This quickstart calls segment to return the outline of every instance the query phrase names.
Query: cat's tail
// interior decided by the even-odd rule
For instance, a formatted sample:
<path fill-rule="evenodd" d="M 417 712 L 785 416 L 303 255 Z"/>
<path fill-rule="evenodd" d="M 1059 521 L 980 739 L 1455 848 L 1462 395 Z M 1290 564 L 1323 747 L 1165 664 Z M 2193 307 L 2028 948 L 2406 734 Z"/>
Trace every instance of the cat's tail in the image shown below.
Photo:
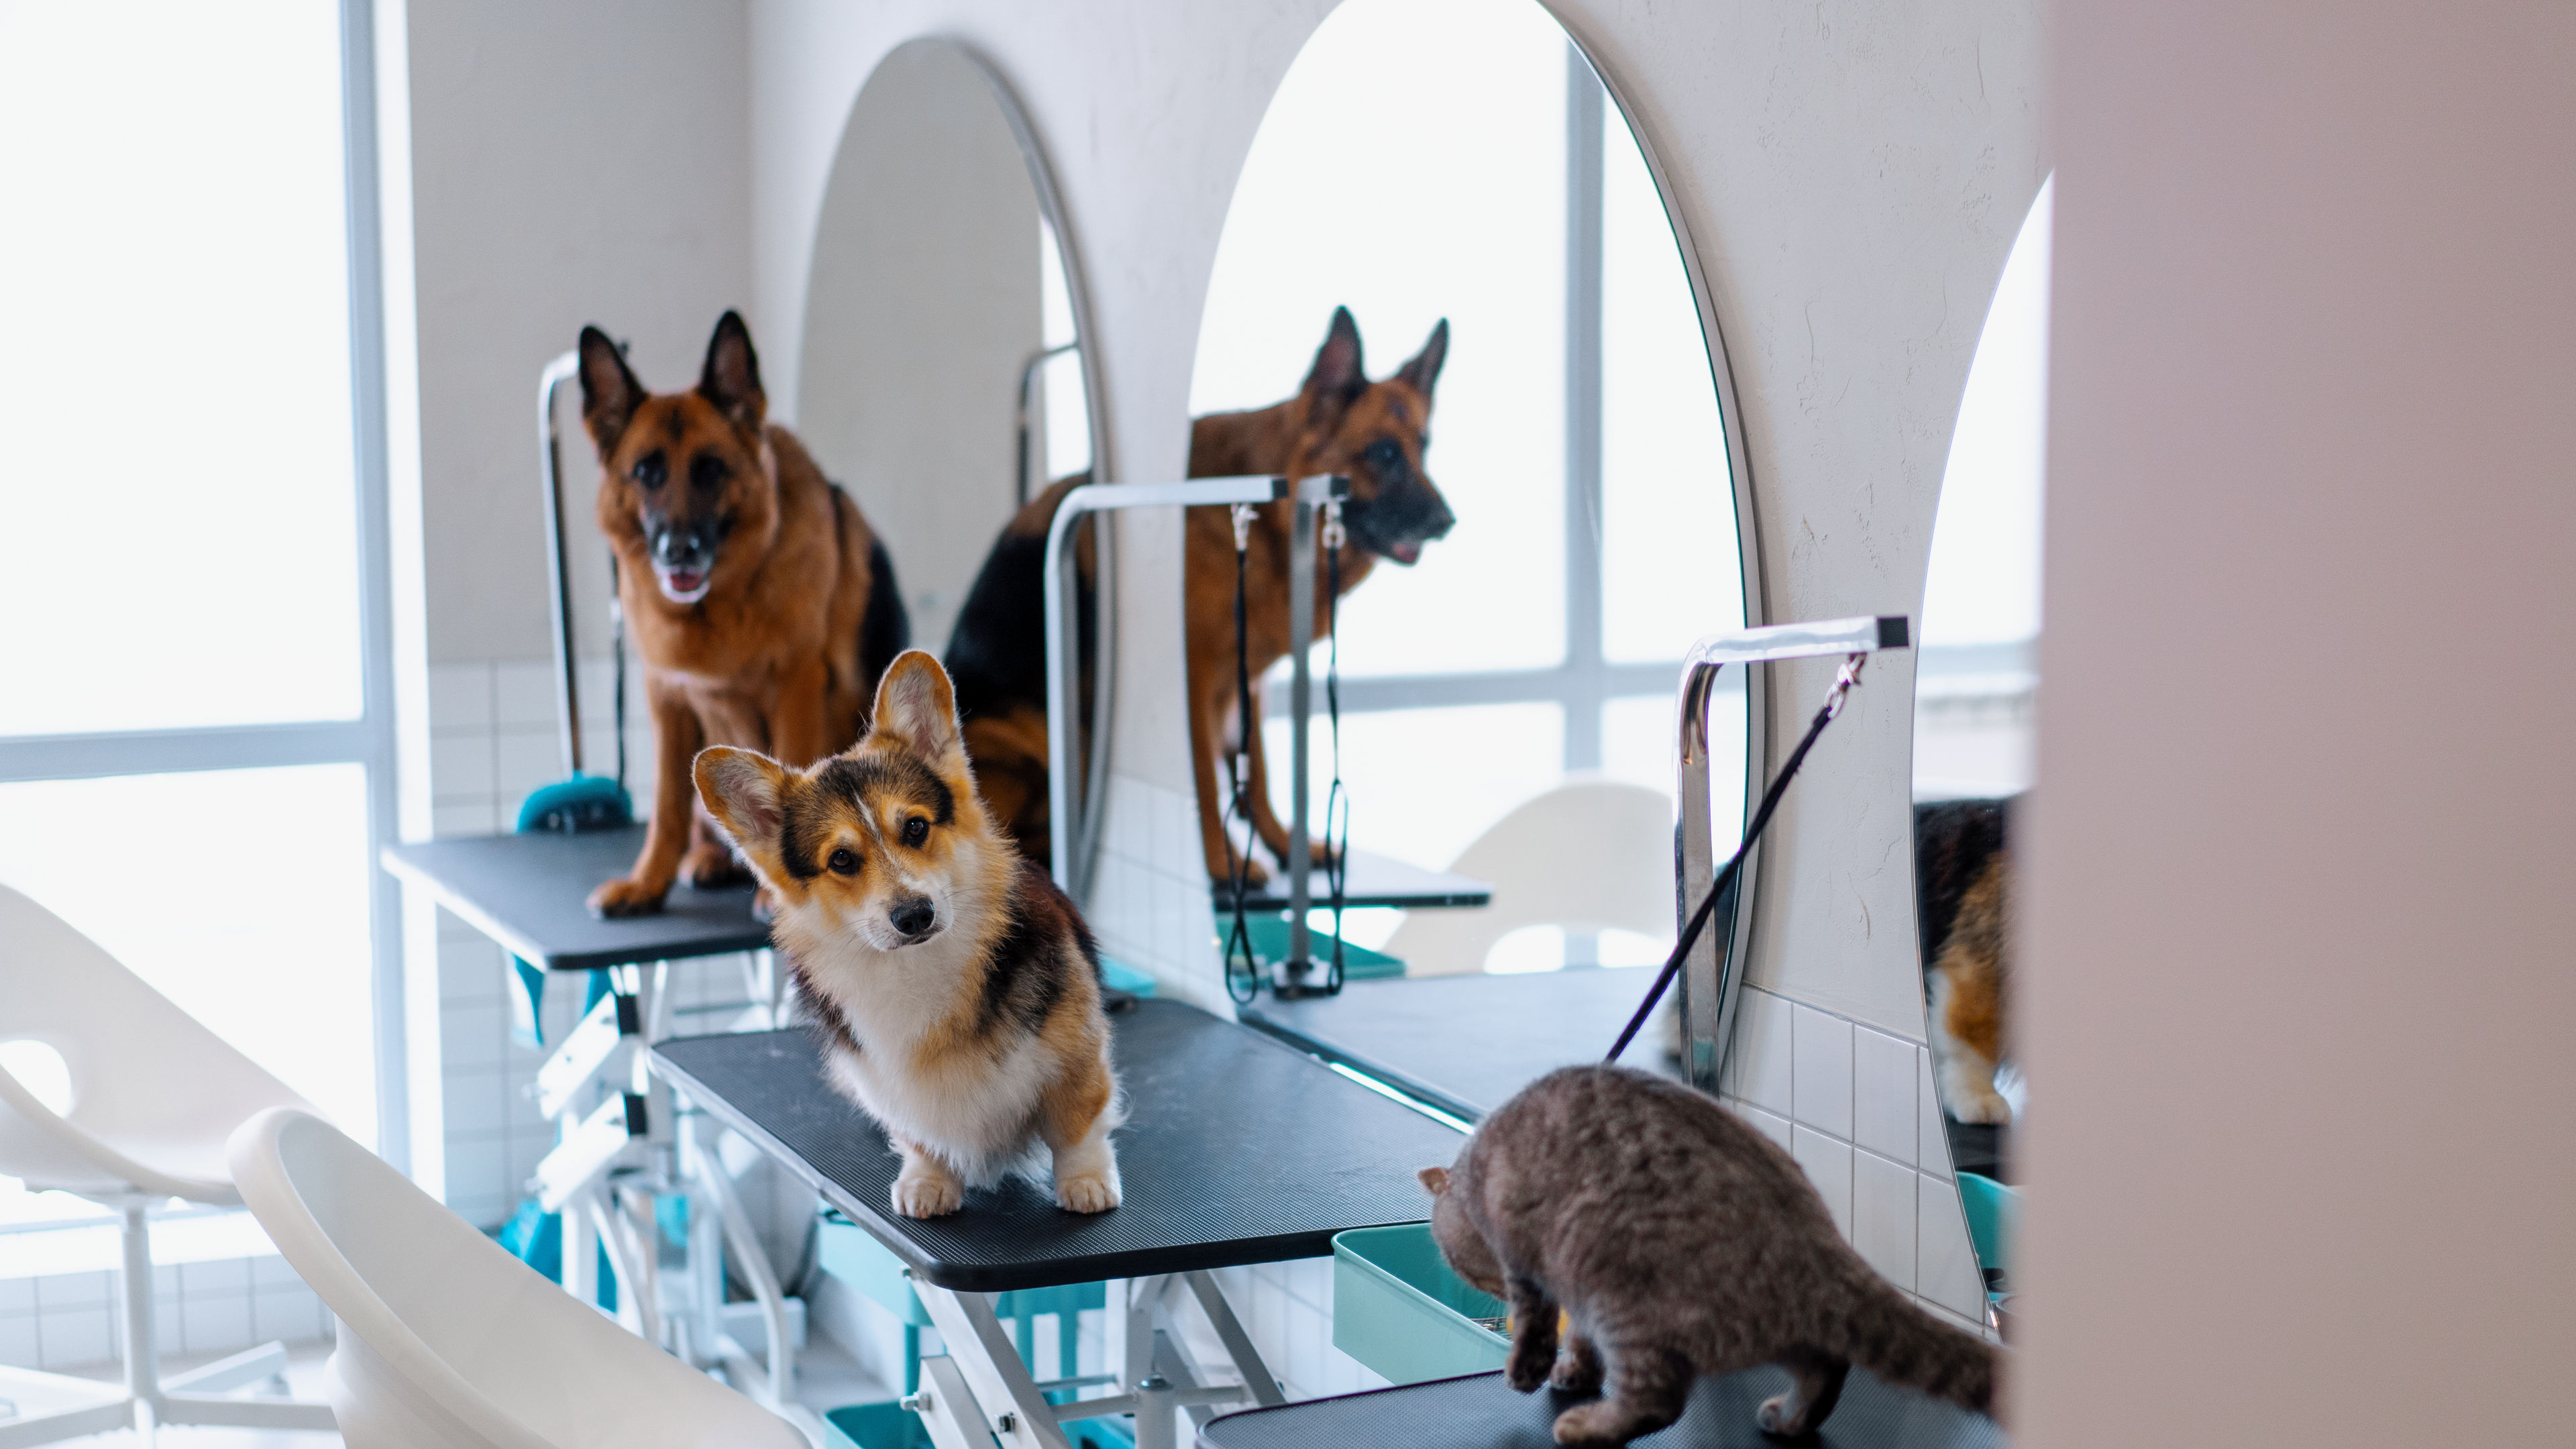
<path fill-rule="evenodd" d="M 1996 1349 L 1984 1339 L 1938 1321 L 1873 1277 L 1856 1296 L 1856 1306 L 1847 1321 L 1847 1340 L 1841 1347 L 1842 1355 L 1884 1381 L 1911 1387 L 1992 1418 L 1997 1361 Z"/>

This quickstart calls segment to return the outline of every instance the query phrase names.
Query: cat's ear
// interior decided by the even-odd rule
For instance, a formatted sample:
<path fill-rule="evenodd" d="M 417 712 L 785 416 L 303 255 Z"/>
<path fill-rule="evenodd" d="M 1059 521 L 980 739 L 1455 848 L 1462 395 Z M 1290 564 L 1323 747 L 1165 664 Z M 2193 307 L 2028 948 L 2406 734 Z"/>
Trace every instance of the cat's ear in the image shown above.
<path fill-rule="evenodd" d="M 1418 1177 L 1423 1186 L 1436 1198 L 1445 1193 L 1450 1184 L 1450 1176 L 1447 1169 L 1435 1166 L 1421 1170 Z"/>

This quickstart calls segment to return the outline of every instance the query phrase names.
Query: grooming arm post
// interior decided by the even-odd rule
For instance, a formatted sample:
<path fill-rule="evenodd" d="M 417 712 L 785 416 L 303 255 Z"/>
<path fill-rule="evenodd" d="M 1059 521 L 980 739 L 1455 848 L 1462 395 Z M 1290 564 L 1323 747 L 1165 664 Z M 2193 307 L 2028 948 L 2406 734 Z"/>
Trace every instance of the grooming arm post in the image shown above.
<path fill-rule="evenodd" d="M 1318 474 L 1298 481 L 1292 513 L 1289 578 L 1292 749 L 1290 846 L 1285 867 L 1289 880 L 1290 906 L 1286 956 L 1273 992 L 1293 997 L 1307 993 L 1312 966 L 1308 920 L 1311 907 L 1310 736 L 1312 685 L 1310 664 L 1316 607 L 1316 540 L 1318 515 L 1325 502 L 1347 497 L 1347 478 Z M 1246 732 L 1259 725 L 1247 721 Z"/>
<path fill-rule="evenodd" d="M 538 390 L 538 427 L 543 469 L 543 515 L 554 586 L 549 600 L 556 650 L 558 701 L 562 752 L 568 778 L 581 773 L 582 762 L 566 532 L 562 511 L 560 447 L 555 405 L 557 389 L 578 375 L 579 354 L 568 351 L 549 362 L 541 373 Z"/>
<path fill-rule="evenodd" d="M 1687 929 L 1690 917 L 1709 890 L 1717 866 L 1709 805 L 1710 761 L 1707 710 L 1719 670 L 1728 663 L 1744 665 L 1807 657 L 1861 654 L 1908 646 L 1908 624 L 1903 616 L 1864 616 L 1813 623 L 1775 626 L 1706 637 L 1696 642 L 1683 662 L 1678 693 L 1677 759 L 1679 819 L 1676 828 L 1677 929 Z M 1753 862 L 1749 856 L 1734 880 L 1736 910 L 1710 922 L 1690 951 L 1680 978 L 1685 1071 L 1692 1084 L 1712 1093 L 1717 1091 L 1739 997 L 1742 954 L 1735 925 L 1748 894 L 1745 884 Z"/>
<path fill-rule="evenodd" d="M 1079 697 L 1079 641 L 1071 635 L 1078 613 L 1077 574 L 1069 565 L 1076 524 L 1086 514 L 1149 506 L 1215 506 L 1276 501 L 1289 493 L 1284 479 L 1246 476 L 1163 484 L 1093 484 L 1067 491 L 1051 524 L 1043 556 L 1049 766 L 1048 777 L 1052 873 L 1057 885 L 1080 904 L 1089 886 L 1087 862 L 1077 862 L 1076 806 L 1071 772 L 1081 767 L 1074 746 L 1073 708 Z M 1098 802 L 1085 799 L 1080 807 L 1093 809 Z"/>

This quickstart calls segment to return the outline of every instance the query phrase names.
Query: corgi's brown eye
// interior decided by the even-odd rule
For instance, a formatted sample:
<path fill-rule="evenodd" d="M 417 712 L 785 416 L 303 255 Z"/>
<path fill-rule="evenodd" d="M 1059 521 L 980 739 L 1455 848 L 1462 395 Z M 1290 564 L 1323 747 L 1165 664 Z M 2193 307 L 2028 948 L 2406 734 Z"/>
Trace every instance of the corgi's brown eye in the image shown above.
<path fill-rule="evenodd" d="M 846 848 L 839 848 L 832 851 L 826 862 L 829 869 L 844 876 L 854 874 L 859 868 L 860 862 L 856 853 Z"/>
<path fill-rule="evenodd" d="M 907 819 L 902 829 L 901 837 L 904 844 L 909 847 L 917 847 L 925 841 L 929 832 L 928 822 L 919 816 Z"/>

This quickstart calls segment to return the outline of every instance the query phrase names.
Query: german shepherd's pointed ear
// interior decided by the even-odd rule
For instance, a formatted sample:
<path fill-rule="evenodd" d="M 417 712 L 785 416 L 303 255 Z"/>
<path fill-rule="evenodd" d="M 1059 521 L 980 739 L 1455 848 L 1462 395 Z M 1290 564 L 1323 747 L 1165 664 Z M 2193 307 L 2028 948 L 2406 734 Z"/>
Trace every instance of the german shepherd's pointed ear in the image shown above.
<path fill-rule="evenodd" d="M 1337 424 L 1344 409 L 1364 393 L 1368 387 L 1359 332 L 1347 307 L 1336 307 L 1326 337 L 1300 390 L 1309 401 L 1307 417 L 1310 426 L 1328 429 Z"/>
<path fill-rule="evenodd" d="M 1415 388 L 1427 402 L 1432 398 L 1435 383 L 1443 366 L 1449 341 L 1449 322 L 1443 317 L 1437 323 L 1420 351 L 1400 368 L 1396 378 Z"/>
<path fill-rule="evenodd" d="M 909 650 L 895 659 L 880 682 L 870 733 L 892 738 L 926 762 L 945 763 L 954 752 L 957 767 L 963 768 L 962 726 L 956 710 L 951 682 L 936 657 L 923 650 Z"/>
<path fill-rule="evenodd" d="M 765 395 L 759 374 L 757 358 L 746 325 L 737 312 L 728 309 L 719 320 L 710 340 L 697 392 L 740 428 L 757 433 L 765 415 Z"/>
<path fill-rule="evenodd" d="M 619 346 L 595 325 L 583 328 L 578 343 L 579 375 L 582 388 L 584 424 L 603 458 L 612 452 L 647 392 L 628 366 Z"/>
<path fill-rule="evenodd" d="M 700 798 L 710 814 L 766 882 L 778 879 L 787 771 L 778 762 L 754 751 L 720 746 L 704 749 L 695 759 L 693 772 Z"/>

